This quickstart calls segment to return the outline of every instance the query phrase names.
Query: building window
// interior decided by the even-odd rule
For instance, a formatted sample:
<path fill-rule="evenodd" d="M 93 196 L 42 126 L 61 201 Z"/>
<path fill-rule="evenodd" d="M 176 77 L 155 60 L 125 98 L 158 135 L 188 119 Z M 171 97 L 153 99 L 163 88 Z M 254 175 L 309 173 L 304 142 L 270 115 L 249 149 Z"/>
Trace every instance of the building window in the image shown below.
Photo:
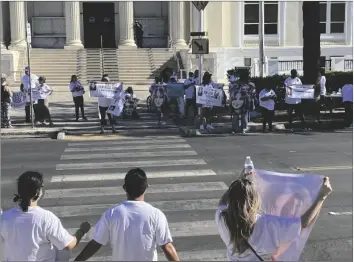
<path fill-rule="evenodd" d="M 320 5 L 320 20 L 321 34 L 343 34 L 345 31 L 345 2 L 333 2 L 327 1 L 329 2 L 321 2 Z"/>
<path fill-rule="evenodd" d="M 259 17 L 259 2 L 245 1 L 244 6 L 245 6 L 244 11 L 244 35 L 258 35 Z M 264 4 L 264 31 L 265 35 L 276 35 L 278 32 L 278 1 L 265 1 Z"/>

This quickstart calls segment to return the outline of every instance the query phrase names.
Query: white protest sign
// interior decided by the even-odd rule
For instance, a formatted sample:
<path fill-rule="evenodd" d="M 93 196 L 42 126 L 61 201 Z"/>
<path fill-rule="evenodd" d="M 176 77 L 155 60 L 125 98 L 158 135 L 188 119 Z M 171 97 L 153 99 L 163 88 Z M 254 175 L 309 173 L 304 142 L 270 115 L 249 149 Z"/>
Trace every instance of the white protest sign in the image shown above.
<path fill-rule="evenodd" d="M 41 89 L 39 89 L 35 88 L 37 89 L 32 89 L 32 100 L 34 101 L 40 99 L 45 99 L 50 95 L 52 94 L 52 90 L 48 89 L 39 88 Z"/>
<path fill-rule="evenodd" d="M 16 108 L 20 108 L 25 107 L 26 103 L 26 93 L 24 92 L 12 92 L 13 94 L 12 98 L 11 107 Z"/>
<path fill-rule="evenodd" d="M 90 97 L 102 97 L 114 99 L 119 98 L 124 96 L 123 86 L 121 83 L 105 82 L 99 82 L 91 81 L 93 82 L 89 82 L 89 85 Z"/>
<path fill-rule="evenodd" d="M 111 114 L 118 117 L 122 113 L 124 106 L 124 99 L 120 98 L 121 99 L 116 99 L 108 108 L 107 113 Z"/>
<path fill-rule="evenodd" d="M 306 99 L 314 99 L 314 90 L 313 85 L 293 85 L 286 87 L 286 96 L 287 98 Z"/>
<path fill-rule="evenodd" d="M 288 174 L 279 173 L 268 171 L 257 170 L 255 176 L 255 184 L 262 200 L 261 207 L 262 212 L 267 215 L 292 218 L 300 218 L 309 208 L 315 202 L 323 182 L 323 177 L 318 175 Z M 308 227 L 300 230 L 299 227 L 299 235 L 289 243 L 281 244 L 277 250 L 272 255 L 272 261 L 298 261 L 315 223 L 316 218 Z M 286 232 L 278 232 L 281 234 L 286 234 Z"/>
<path fill-rule="evenodd" d="M 197 93 L 196 99 L 196 103 L 199 104 L 206 106 L 212 106 L 221 107 L 222 105 L 223 93 L 221 89 L 216 89 L 211 85 L 207 85 L 209 86 L 196 86 L 196 95 Z"/>

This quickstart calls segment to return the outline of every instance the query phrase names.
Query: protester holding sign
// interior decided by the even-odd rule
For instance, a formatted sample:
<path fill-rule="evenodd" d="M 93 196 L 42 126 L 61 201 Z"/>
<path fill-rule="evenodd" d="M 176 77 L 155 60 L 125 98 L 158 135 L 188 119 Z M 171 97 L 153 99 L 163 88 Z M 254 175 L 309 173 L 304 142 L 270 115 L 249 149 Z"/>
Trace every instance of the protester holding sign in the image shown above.
<path fill-rule="evenodd" d="M 83 120 L 87 120 L 84 113 L 84 100 L 83 96 L 85 93 L 84 87 L 83 86 L 78 79 L 76 75 L 72 75 L 71 78 L 70 82 L 69 89 L 72 93 L 75 109 L 76 121 L 79 121 L 79 109 L 81 110 L 82 118 Z"/>
<path fill-rule="evenodd" d="M 255 183 L 257 174 L 250 175 L 245 174 L 240 178 L 234 181 L 222 197 L 215 217 L 218 231 L 223 241 L 227 248 L 227 255 L 228 261 L 253 261 L 276 260 L 280 252 L 279 248 L 289 247 L 291 243 L 300 237 L 302 231 L 311 225 L 319 213 L 326 197 L 331 193 L 332 189 L 328 177 L 324 178 L 322 186 L 317 197 L 311 206 L 302 215 L 297 217 L 283 216 L 278 216 L 261 213 L 261 205 L 260 192 L 257 191 L 257 186 Z"/>
<path fill-rule="evenodd" d="M 185 93 L 185 97 L 186 101 L 185 106 L 185 116 L 187 117 L 191 117 L 187 114 L 189 113 L 189 108 L 192 107 L 193 109 L 194 114 L 193 117 L 195 117 L 197 113 L 196 96 L 196 91 L 195 87 L 196 83 L 193 72 L 189 72 L 189 78 L 184 81 Z"/>
<path fill-rule="evenodd" d="M 11 103 L 11 99 L 13 95 L 11 90 L 6 81 L 6 79 L 5 75 L 2 75 L 1 80 L 1 128 L 11 128 L 11 122 L 9 114 L 9 110 Z"/>
<path fill-rule="evenodd" d="M 104 126 L 107 125 L 106 117 L 106 113 L 107 114 L 110 124 L 112 128 L 112 133 L 114 133 L 116 132 L 115 127 L 115 121 L 114 116 L 109 113 L 107 113 L 107 109 L 108 110 L 110 105 L 113 103 L 114 99 L 110 98 L 102 97 L 98 97 L 98 103 L 100 116 L 101 130 L 100 134 L 104 134 Z M 101 82 L 110 82 L 110 80 L 108 74 L 104 74 L 102 77 Z"/>
<path fill-rule="evenodd" d="M 293 117 L 293 111 L 299 116 L 302 123 L 305 129 L 305 120 L 303 110 L 303 108 L 301 104 L 301 99 L 299 98 L 293 98 L 285 97 L 285 102 L 288 106 L 289 124 L 292 125 Z M 284 82 L 284 87 L 287 88 L 288 86 L 295 85 L 302 85 L 302 83 L 298 76 L 297 70 L 293 69 L 292 71 L 291 69 L 291 77 L 287 78 Z"/>
<path fill-rule="evenodd" d="M 273 122 L 275 104 L 276 96 L 275 92 L 269 87 L 267 87 L 261 91 L 259 95 L 259 98 L 261 110 L 263 121 L 263 132 L 267 131 L 266 130 L 266 125 L 268 122 L 269 127 L 269 131 L 272 131 L 272 120 Z"/>
<path fill-rule="evenodd" d="M 14 202 L 18 203 L 18 207 L 13 208 L 4 212 L 1 216 L 0 233 L 0 240 L 3 241 L 5 257 L 4 261 L 56 261 L 57 251 L 67 250 L 71 250 L 78 245 L 83 236 L 90 230 L 90 224 L 86 222 L 81 223 L 80 227 L 74 235 L 69 234 L 67 230 L 62 226 L 60 219 L 51 212 L 38 206 L 38 202 L 44 194 L 43 182 L 43 175 L 37 172 L 29 171 L 22 174 L 17 181 L 17 193 L 14 198 Z"/>

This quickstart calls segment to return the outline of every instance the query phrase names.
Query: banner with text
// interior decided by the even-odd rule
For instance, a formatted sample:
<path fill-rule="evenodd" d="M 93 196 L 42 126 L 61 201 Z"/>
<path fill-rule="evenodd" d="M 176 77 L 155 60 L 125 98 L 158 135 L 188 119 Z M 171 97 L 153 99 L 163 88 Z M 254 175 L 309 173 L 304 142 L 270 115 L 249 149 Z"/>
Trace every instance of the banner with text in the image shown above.
<path fill-rule="evenodd" d="M 26 103 L 26 93 L 24 92 L 12 92 L 13 94 L 12 98 L 11 107 L 16 108 L 20 108 L 25 107 Z"/>
<path fill-rule="evenodd" d="M 301 217 L 310 207 L 316 199 L 323 183 L 323 176 L 315 175 L 291 174 L 278 173 L 269 171 L 257 170 L 255 182 L 256 186 L 262 200 L 262 210 L 265 214 L 283 217 Z M 315 223 L 314 220 L 309 227 L 302 229 L 297 238 L 289 243 L 281 245 L 272 256 L 272 261 L 298 261 Z"/>
<path fill-rule="evenodd" d="M 123 97 L 124 97 L 124 92 L 122 83 L 105 82 L 101 82 L 91 81 L 93 82 L 89 82 L 89 85 L 90 97 L 103 97 L 107 98 L 116 99 Z"/>
<path fill-rule="evenodd" d="M 222 107 L 223 91 L 222 89 L 216 89 L 211 85 L 208 86 L 196 86 L 196 95 L 197 93 L 196 99 L 196 103 L 199 104 L 206 106 L 211 106 Z"/>
<path fill-rule="evenodd" d="M 314 90 L 313 85 L 293 85 L 286 87 L 286 97 L 288 98 L 307 99 L 314 99 Z"/>

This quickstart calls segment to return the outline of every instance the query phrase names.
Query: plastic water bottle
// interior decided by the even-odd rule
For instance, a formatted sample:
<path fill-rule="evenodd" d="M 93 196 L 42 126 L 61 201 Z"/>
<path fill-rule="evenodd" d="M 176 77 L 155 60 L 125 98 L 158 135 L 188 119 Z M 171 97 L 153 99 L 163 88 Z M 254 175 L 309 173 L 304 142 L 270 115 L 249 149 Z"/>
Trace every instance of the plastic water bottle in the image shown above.
<path fill-rule="evenodd" d="M 254 170 L 255 168 L 250 156 L 247 156 L 244 164 L 245 172 L 246 173 L 248 173 Z"/>

